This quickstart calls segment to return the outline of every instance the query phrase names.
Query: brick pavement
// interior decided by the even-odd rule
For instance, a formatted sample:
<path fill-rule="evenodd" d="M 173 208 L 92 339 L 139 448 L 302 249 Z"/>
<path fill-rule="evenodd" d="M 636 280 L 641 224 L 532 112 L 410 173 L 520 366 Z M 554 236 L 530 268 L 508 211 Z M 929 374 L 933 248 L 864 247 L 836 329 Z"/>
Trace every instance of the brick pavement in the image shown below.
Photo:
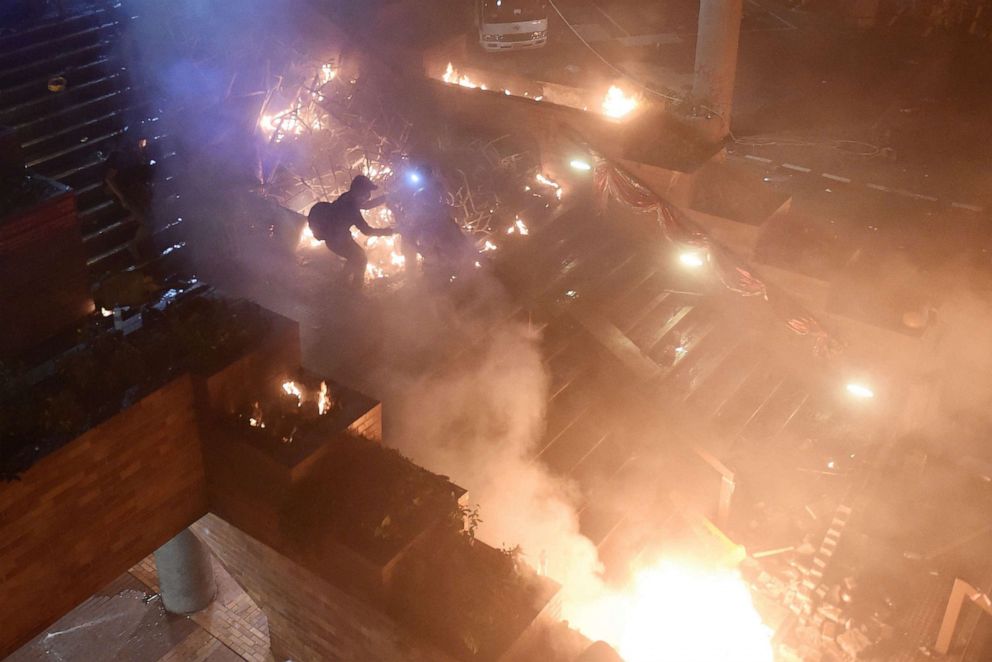
<path fill-rule="evenodd" d="M 205 609 L 188 617 L 202 628 L 190 635 L 168 653 L 160 658 L 159 662 L 200 661 L 211 659 L 220 649 L 225 647 L 239 658 L 248 662 L 275 662 L 270 650 L 267 621 L 265 615 L 251 599 L 215 563 L 215 571 L 218 575 L 218 597 Z M 155 592 L 159 591 L 154 556 L 148 556 L 129 570 L 130 574 Z"/>

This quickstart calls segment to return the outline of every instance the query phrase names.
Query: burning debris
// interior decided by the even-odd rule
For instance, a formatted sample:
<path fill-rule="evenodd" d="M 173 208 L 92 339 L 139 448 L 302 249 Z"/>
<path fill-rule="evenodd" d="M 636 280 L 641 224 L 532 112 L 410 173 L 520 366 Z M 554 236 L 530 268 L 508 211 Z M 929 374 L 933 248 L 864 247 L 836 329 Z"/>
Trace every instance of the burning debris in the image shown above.
<path fill-rule="evenodd" d="M 588 636 L 611 642 L 626 662 L 712 662 L 716 660 L 733 660 L 737 662 L 772 662 L 772 630 L 764 624 L 755 608 L 747 585 L 736 568 L 728 567 L 706 567 L 687 562 L 664 559 L 638 571 L 625 589 L 605 589 L 603 594 L 577 607 L 571 621 Z"/>
<path fill-rule="evenodd" d="M 548 90 L 542 89 L 542 93 L 531 96 L 530 92 L 516 94 L 507 88 L 492 88 L 486 83 L 481 82 L 456 68 L 450 60 L 439 78 L 446 84 L 482 91 L 489 91 L 506 96 L 515 96 L 539 102 L 547 99 L 549 103 L 566 106 L 588 111 L 592 100 L 588 98 L 583 104 L 584 93 L 575 92 L 567 94 L 556 88 Z M 611 85 L 595 109 L 610 119 L 621 120 L 629 116 L 642 102 L 637 96 L 629 94 L 617 85 Z M 535 82 L 531 86 L 541 85 Z M 548 88 L 547 84 L 541 87 Z"/>
<path fill-rule="evenodd" d="M 326 381 L 321 381 L 319 387 L 308 386 L 297 380 L 288 380 L 283 382 L 279 388 L 270 399 L 253 401 L 247 413 L 237 416 L 238 420 L 259 431 L 264 430 L 268 436 L 287 444 L 292 443 L 296 435 L 301 428 L 315 424 L 321 418 L 330 414 L 337 404 L 329 391 Z"/>
<path fill-rule="evenodd" d="M 442 77 L 443 82 L 453 84 L 472 89 L 488 90 L 486 86 L 475 82 L 466 75 L 460 75 L 454 68 L 453 64 L 449 62 L 445 72 Z M 510 95 L 510 91 L 503 89 L 504 94 Z"/>
<path fill-rule="evenodd" d="M 298 73 L 295 79 L 309 81 L 295 89 L 277 89 L 269 98 L 280 98 L 292 108 L 291 112 L 261 114 L 258 126 L 278 167 L 267 178 L 266 191 L 283 205 L 302 214 L 316 201 L 336 199 L 356 174 L 365 174 L 389 199 L 384 206 L 362 213 L 372 228 L 403 227 L 411 197 L 426 184 L 420 163 L 408 155 L 410 123 L 398 114 L 369 80 L 360 86 L 337 75 L 333 66 L 314 66 L 309 74 Z M 563 198 L 562 186 L 538 170 L 537 158 L 526 145 L 516 145 L 505 136 L 490 140 L 475 138 L 465 143 L 461 137 L 443 136 L 438 140 L 438 155 L 433 166 L 445 190 L 448 212 L 461 235 L 458 259 L 447 259 L 428 245 L 412 251 L 403 245 L 402 231 L 395 237 L 366 237 L 354 231 L 352 236 L 368 257 L 365 282 L 388 288 L 414 266 L 445 271 L 460 263 L 470 270 L 483 268 L 482 254 L 498 249 L 494 237 L 503 234 L 528 236 L 533 228 L 518 213 L 533 208 L 536 212 L 553 209 Z M 324 246 L 305 223 L 298 231 L 293 247 L 303 255 Z M 451 67 L 444 79 L 460 86 L 486 88 Z"/>
<path fill-rule="evenodd" d="M 321 64 L 309 79 L 309 83 L 303 85 L 292 94 L 293 99 L 285 110 L 273 112 L 268 111 L 281 97 L 285 103 L 282 87 L 272 90 L 267 97 L 258 120 L 258 128 L 266 139 L 273 143 L 280 143 L 289 138 L 295 138 L 311 132 L 321 130 L 329 126 L 329 114 L 319 105 L 328 96 L 325 87 L 336 79 L 336 71 L 331 64 Z"/>
<path fill-rule="evenodd" d="M 620 119 L 628 115 L 638 106 L 637 98 L 627 95 L 619 86 L 613 85 L 608 90 L 602 102 L 601 107 L 603 114 L 614 119 Z"/>

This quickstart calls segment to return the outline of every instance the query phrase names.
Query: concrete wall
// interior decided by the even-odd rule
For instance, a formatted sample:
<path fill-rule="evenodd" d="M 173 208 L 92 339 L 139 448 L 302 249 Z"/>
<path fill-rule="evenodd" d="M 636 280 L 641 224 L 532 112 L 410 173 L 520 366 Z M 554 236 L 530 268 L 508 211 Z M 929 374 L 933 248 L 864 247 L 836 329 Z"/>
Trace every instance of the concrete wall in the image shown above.
<path fill-rule="evenodd" d="M 193 405 L 193 389 L 190 377 L 185 375 L 36 463 L 17 481 L 0 485 L 0 657 L 5 656 L 206 513 L 207 503 L 203 463 Z"/>
<path fill-rule="evenodd" d="M 375 660 L 379 662 L 454 662 L 451 657 L 422 641 L 412 639 L 392 619 L 368 603 L 351 596 L 216 516 L 210 514 L 194 526 L 193 530 L 210 548 L 232 576 L 267 615 L 273 654 L 277 660 L 291 659 L 297 662 L 316 662 L 330 660 Z"/>

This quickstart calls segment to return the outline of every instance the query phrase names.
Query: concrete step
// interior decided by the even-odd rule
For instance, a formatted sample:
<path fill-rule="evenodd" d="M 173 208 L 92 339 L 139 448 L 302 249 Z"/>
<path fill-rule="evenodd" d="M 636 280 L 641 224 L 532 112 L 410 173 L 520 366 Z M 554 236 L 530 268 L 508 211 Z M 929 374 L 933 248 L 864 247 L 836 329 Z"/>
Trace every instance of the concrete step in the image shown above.
<path fill-rule="evenodd" d="M 113 147 L 118 138 L 123 132 L 123 127 L 108 130 L 83 143 L 76 144 L 38 158 L 31 159 L 26 162 L 27 167 L 49 177 L 66 169 L 78 163 L 87 162 L 92 158 L 98 158 L 108 153 Z"/>
<path fill-rule="evenodd" d="M 8 53 L 22 49 L 40 41 L 48 41 L 61 35 L 78 32 L 107 22 L 110 17 L 106 9 L 98 9 L 80 13 L 60 19 L 43 21 L 12 33 L 0 36 L 0 55 Z"/>
<path fill-rule="evenodd" d="M 131 89 L 123 89 L 114 91 L 96 98 L 34 118 L 15 127 L 22 142 L 28 142 L 48 134 L 56 132 L 68 125 L 72 124 L 72 118 L 90 118 L 113 112 L 127 106 L 133 97 Z"/>
<path fill-rule="evenodd" d="M 98 233 L 107 227 L 119 221 L 128 215 L 115 199 L 110 198 L 102 202 L 79 212 L 80 225 L 84 238 Z"/>
<path fill-rule="evenodd" d="M 62 130 L 33 139 L 22 144 L 25 160 L 29 162 L 38 162 L 73 146 L 85 144 L 108 132 L 125 128 L 132 109 L 122 109 L 93 117 L 84 121 L 67 126 Z"/>
<path fill-rule="evenodd" d="M 26 165 L 49 177 L 53 177 L 78 164 L 89 163 L 94 159 L 104 160 L 113 148 L 124 131 L 123 122 L 112 122 L 98 132 L 92 132 L 93 135 L 83 142 L 67 143 L 65 147 L 36 158 L 27 160 Z M 143 125 L 147 131 L 154 131 L 156 127 L 156 122 L 146 121 Z M 103 178 L 103 172 L 99 172 L 99 177 Z"/>
<path fill-rule="evenodd" d="M 55 94 L 48 89 L 48 83 L 51 77 L 48 73 L 17 84 L 0 89 L 0 108 L 5 108 L 25 103 Z M 80 85 L 106 76 L 119 70 L 120 66 L 117 61 L 104 55 L 73 69 L 71 73 L 72 80 L 67 83 L 74 85 Z"/>
<path fill-rule="evenodd" d="M 108 49 L 108 44 L 103 41 L 85 45 L 75 49 L 61 51 L 53 54 L 48 59 L 39 59 L 20 65 L 0 70 L 0 89 L 5 89 L 17 86 L 44 77 L 47 81 L 48 77 L 61 74 L 71 69 L 84 66 L 104 56 Z"/>
<path fill-rule="evenodd" d="M 0 54 L 0 72 L 27 66 L 37 62 L 44 62 L 53 54 L 77 50 L 93 44 L 105 41 L 119 25 L 117 21 L 107 20 L 94 25 L 71 32 L 54 36 L 48 39 L 36 40 L 29 44 Z"/>
<path fill-rule="evenodd" d="M 89 209 L 112 199 L 112 195 L 107 191 L 102 179 L 87 184 L 75 190 L 77 202 L 77 209 L 80 214 Z"/>
<path fill-rule="evenodd" d="M 64 116 L 75 112 L 79 105 L 127 87 L 126 83 L 118 72 L 78 85 L 69 85 L 63 92 L 53 93 L 18 104 L 0 109 L 0 123 L 16 127 L 22 124 L 33 122 L 36 118 L 62 112 Z"/>
<path fill-rule="evenodd" d="M 117 271 L 139 269 L 146 270 L 150 273 L 171 274 L 183 271 L 186 247 L 183 224 L 179 222 L 175 222 L 162 228 L 158 228 L 153 237 L 153 242 L 158 250 L 156 257 L 137 265 L 126 244 L 115 247 L 93 256 L 87 260 L 88 269 L 94 282 L 99 280 L 106 275 Z"/>
<path fill-rule="evenodd" d="M 109 224 L 97 231 L 84 236 L 84 244 L 88 255 L 97 255 L 121 248 L 134 237 L 137 227 L 136 222 L 123 211 L 118 211 L 124 215 L 113 223 Z"/>

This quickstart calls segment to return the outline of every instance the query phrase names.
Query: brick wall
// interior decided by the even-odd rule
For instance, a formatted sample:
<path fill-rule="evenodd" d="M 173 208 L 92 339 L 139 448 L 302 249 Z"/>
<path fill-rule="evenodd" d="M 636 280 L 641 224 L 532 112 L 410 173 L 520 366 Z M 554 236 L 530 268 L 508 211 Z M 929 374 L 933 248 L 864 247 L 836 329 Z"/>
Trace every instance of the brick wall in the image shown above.
<path fill-rule="evenodd" d="M 207 504 L 202 456 L 194 413 L 192 380 L 185 375 L 33 465 L 18 481 L 0 485 L 0 658 L 11 652 L 207 512 Z"/>
<path fill-rule="evenodd" d="M 374 660 L 378 662 L 454 662 L 449 656 L 421 641 L 412 639 L 392 619 L 376 608 L 347 594 L 216 516 L 208 515 L 195 525 L 193 530 L 206 543 L 232 576 L 267 615 L 273 652 L 277 660 L 292 659 L 296 662 L 336 660 Z"/>
<path fill-rule="evenodd" d="M 351 424 L 348 429 L 349 431 L 372 440 L 382 442 L 382 404 L 378 404 Z"/>
<path fill-rule="evenodd" d="M 0 304 L 4 311 L 0 341 L 0 355 L 13 356 L 66 328 L 93 310 L 93 303 L 90 295 L 84 248 L 74 194 L 66 192 L 14 217 L 4 218 L 0 228 Z M 0 209 L 0 217 L 7 210 Z"/>

